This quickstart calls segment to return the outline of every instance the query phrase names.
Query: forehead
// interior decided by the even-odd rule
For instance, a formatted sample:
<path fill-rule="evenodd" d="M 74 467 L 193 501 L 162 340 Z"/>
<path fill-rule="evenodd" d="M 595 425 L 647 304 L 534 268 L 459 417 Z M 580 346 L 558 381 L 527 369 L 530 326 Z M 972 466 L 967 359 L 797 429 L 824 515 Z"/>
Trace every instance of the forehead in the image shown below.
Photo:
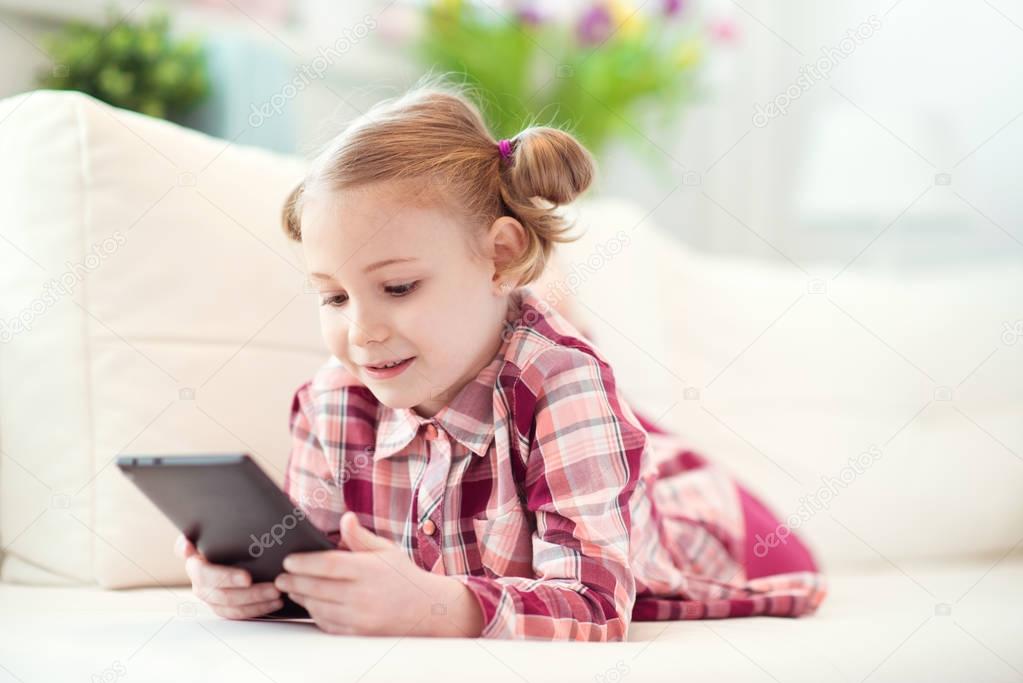
<path fill-rule="evenodd" d="M 398 190 L 367 186 L 338 192 L 313 194 L 306 198 L 301 215 L 302 242 L 310 272 L 333 273 L 339 280 L 362 275 L 365 266 L 386 259 L 398 257 L 416 257 L 422 262 L 434 262 L 468 254 L 468 230 L 455 213 L 436 203 L 412 202 Z"/>

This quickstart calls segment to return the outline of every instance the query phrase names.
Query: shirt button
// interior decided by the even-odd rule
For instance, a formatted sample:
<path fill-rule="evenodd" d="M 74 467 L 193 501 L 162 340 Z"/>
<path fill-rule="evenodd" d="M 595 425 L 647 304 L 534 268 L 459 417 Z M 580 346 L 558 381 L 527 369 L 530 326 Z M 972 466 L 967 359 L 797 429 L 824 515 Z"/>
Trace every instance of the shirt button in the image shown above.
<path fill-rule="evenodd" d="M 426 426 L 426 430 L 425 437 L 428 440 L 433 440 L 437 439 L 438 435 L 438 431 L 436 426 L 432 423 L 428 423 Z"/>
<path fill-rule="evenodd" d="M 435 533 L 436 529 L 435 523 L 431 520 L 427 519 L 423 524 L 421 528 L 424 533 L 431 536 Z"/>

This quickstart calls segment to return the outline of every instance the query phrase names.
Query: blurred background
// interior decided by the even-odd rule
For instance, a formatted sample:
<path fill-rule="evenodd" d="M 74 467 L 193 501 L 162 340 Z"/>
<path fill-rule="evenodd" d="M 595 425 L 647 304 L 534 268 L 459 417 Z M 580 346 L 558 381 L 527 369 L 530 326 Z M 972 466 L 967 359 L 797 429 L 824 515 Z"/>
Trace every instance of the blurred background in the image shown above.
<path fill-rule="evenodd" d="M 794 261 L 834 261 L 837 270 L 927 268 L 1023 259 L 1023 200 L 1018 177 L 1023 140 L 1023 4 L 1005 1 L 766 2 L 721 0 L 430 2 L 412 0 L 331 2 L 325 0 L 77 1 L 0 0 L 0 97 L 42 87 L 79 89 L 118 106 L 164 117 L 237 143 L 307 156 L 375 100 L 396 94 L 426 71 L 460 72 L 486 95 L 488 120 L 499 135 L 512 135 L 530 122 L 565 125 L 598 154 L 602 172 L 595 194 L 622 196 L 640 204 L 676 238 L 703 250 Z"/>

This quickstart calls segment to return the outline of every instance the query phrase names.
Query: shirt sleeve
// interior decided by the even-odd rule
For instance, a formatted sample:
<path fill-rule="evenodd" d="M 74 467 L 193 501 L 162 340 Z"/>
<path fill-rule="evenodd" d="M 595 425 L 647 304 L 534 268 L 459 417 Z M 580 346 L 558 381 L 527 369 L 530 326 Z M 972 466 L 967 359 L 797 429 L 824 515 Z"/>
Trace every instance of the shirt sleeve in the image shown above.
<path fill-rule="evenodd" d="M 285 473 L 283 489 L 298 509 L 302 510 L 310 521 L 326 535 L 337 546 L 340 542 L 340 518 L 344 511 L 343 495 L 335 481 L 329 456 L 318 433 L 315 407 L 312 397 L 312 382 L 306 382 L 295 392 L 290 413 L 289 426 L 291 437 L 291 448 Z"/>
<path fill-rule="evenodd" d="M 527 509 L 535 515 L 536 525 L 532 540 L 534 578 L 516 576 L 504 577 L 457 576 L 472 592 L 483 612 L 485 625 L 481 635 L 486 638 L 592 641 L 625 641 L 637 590 L 629 562 L 630 536 L 630 498 L 636 486 L 647 436 L 618 397 L 611 368 L 586 352 L 567 347 L 555 347 L 542 352 L 522 374 L 513 390 L 516 409 L 533 404 L 531 425 L 520 431 L 530 444 L 523 489 Z"/>

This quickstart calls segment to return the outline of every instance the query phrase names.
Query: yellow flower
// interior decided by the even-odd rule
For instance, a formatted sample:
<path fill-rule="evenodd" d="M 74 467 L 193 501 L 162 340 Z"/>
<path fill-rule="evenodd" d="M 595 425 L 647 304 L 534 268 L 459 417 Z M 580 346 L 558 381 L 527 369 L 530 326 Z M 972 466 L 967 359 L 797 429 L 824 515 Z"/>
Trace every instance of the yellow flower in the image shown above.
<path fill-rule="evenodd" d="M 462 0 L 436 0 L 435 5 L 436 8 L 441 11 L 451 13 L 456 13 L 460 11 L 463 3 Z"/>
<path fill-rule="evenodd" d="M 680 44 L 673 54 L 673 61 L 676 66 L 681 69 L 685 69 L 695 65 L 702 59 L 703 48 L 701 42 L 697 40 L 691 40 Z"/>
<path fill-rule="evenodd" d="M 614 27 L 620 27 L 616 32 L 624 38 L 633 38 L 643 33 L 646 29 L 647 22 L 642 12 L 626 0 L 609 0 L 608 5 Z"/>

